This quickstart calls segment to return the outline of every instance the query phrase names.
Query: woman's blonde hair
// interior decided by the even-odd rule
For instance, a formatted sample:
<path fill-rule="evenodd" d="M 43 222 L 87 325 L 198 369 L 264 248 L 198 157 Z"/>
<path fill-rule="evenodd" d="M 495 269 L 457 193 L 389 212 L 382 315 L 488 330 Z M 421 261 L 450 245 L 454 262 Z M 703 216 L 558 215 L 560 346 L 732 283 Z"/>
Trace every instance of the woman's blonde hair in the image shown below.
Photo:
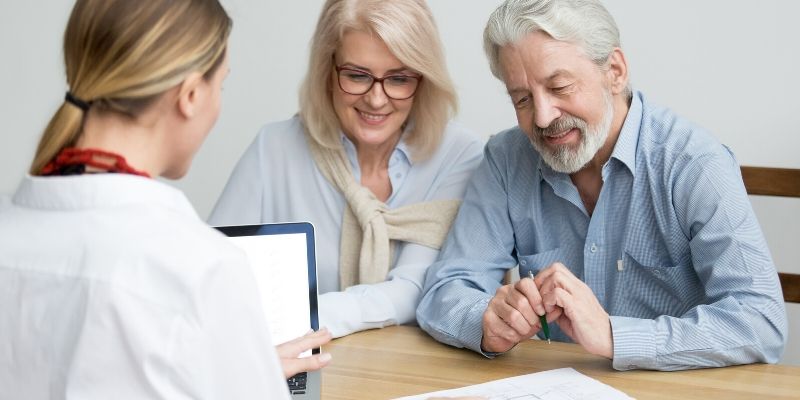
<path fill-rule="evenodd" d="M 202 72 L 207 80 L 222 63 L 232 22 L 218 0 L 76 0 L 64 36 L 64 55 L 67 81 L 70 94 L 99 112 L 114 112 L 134 119 L 162 94 L 180 83 L 192 72 Z M 75 105 L 65 101 L 53 116 L 43 134 L 29 172 L 35 175 L 63 149 L 74 145 L 81 133 L 85 111 Z"/>
<path fill-rule="evenodd" d="M 412 109 L 406 122 L 409 130 L 404 139 L 411 147 L 417 160 L 425 160 L 439 147 L 448 120 L 457 112 L 457 95 L 447 70 L 443 49 L 432 14 L 423 0 L 328 0 L 323 7 L 311 43 L 308 71 L 299 93 L 300 116 L 309 137 L 324 147 L 335 149 L 341 147 L 339 135 L 341 127 L 333 106 L 331 77 L 334 66 L 334 54 L 338 48 L 345 33 L 349 31 L 363 31 L 377 35 L 405 66 L 422 74 L 423 78 L 414 97 Z"/>

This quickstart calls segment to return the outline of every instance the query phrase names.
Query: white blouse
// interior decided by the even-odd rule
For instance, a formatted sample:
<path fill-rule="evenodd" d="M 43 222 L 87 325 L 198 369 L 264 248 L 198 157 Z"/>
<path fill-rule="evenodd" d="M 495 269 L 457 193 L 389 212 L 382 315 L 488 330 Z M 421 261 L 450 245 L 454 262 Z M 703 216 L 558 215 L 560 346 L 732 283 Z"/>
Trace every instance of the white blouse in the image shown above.
<path fill-rule="evenodd" d="M 288 399 L 288 389 L 263 314 L 254 280 L 244 255 L 217 232 L 209 228 L 199 219 L 181 191 L 154 180 L 130 175 L 102 174 L 64 177 L 26 177 L 8 206 L 0 211 L 0 399 L 238 399 L 251 398 Z"/>

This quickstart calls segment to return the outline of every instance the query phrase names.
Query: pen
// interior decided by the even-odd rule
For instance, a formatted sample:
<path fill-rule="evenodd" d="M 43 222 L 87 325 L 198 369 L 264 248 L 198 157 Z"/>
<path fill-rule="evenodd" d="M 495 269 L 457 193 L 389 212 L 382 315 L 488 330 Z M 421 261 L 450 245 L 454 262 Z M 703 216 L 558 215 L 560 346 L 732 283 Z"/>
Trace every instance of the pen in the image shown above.
<path fill-rule="evenodd" d="M 546 317 L 546 313 L 540 316 L 539 315 L 540 322 L 545 338 L 549 344 L 551 343 L 548 323 Z M 533 280 L 534 278 L 533 274 L 531 270 L 529 270 L 528 273 L 530 279 Z"/>

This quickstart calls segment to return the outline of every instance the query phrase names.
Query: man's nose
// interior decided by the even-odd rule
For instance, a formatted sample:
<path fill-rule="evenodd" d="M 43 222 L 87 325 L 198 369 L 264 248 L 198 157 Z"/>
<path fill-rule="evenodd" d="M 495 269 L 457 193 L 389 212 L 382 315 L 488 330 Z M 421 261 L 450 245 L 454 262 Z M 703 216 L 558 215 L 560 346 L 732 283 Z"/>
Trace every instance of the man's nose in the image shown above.
<path fill-rule="evenodd" d="M 542 95 L 534 99 L 534 122 L 538 127 L 543 129 L 549 127 L 552 122 L 561 116 L 561 111 L 556 106 L 550 96 Z"/>

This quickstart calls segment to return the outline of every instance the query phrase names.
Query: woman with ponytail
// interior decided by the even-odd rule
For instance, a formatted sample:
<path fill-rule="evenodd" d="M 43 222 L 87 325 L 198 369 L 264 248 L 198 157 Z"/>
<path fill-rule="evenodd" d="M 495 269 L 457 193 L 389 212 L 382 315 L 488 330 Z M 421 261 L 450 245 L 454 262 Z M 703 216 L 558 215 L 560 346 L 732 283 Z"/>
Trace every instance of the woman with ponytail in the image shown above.
<path fill-rule="evenodd" d="M 232 22 L 217 0 L 77 0 L 64 34 L 64 55 L 68 88 L 64 101 L 44 131 L 28 175 L 0 214 L 0 399 L 122 399 L 127 398 L 288 399 L 288 391 L 245 256 L 199 218 L 181 192 L 154 178 L 178 179 L 186 173 L 193 156 L 219 116 L 222 83 L 228 72 L 226 49 Z"/>

